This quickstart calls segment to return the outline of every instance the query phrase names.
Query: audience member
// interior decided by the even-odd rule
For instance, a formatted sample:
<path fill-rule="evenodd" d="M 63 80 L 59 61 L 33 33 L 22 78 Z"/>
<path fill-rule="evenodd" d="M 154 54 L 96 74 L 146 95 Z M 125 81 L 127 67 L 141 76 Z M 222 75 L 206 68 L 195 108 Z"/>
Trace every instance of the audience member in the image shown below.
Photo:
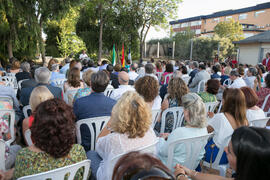
<path fill-rule="evenodd" d="M 39 86 L 35 88 L 34 88 L 30 96 L 30 100 L 29 101 L 32 113 L 29 117 L 24 119 L 23 121 L 22 130 L 24 136 L 25 132 L 25 131 L 31 127 L 34 121 L 34 115 L 33 115 L 38 105 L 43 102 L 50 99 L 53 99 L 54 97 L 53 95 L 46 86 Z"/>
<path fill-rule="evenodd" d="M 25 106 L 29 104 L 29 100 L 31 93 L 35 87 L 40 86 L 46 86 L 54 96 L 55 98 L 59 98 L 62 99 L 62 91 L 60 88 L 52 86 L 47 83 L 49 83 L 50 75 L 50 71 L 45 67 L 41 67 L 35 70 L 35 80 L 38 84 L 36 86 L 32 87 L 22 88 L 21 92 L 20 101 L 21 102 L 23 106 Z"/>
<path fill-rule="evenodd" d="M 121 157 L 118 161 L 114 168 L 112 180 L 124 180 L 122 179 L 129 180 L 141 179 L 150 180 L 162 180 L 169 179 L 173 180 L 175 179 L 173 175 L 167 167 L 159 160 L 152 156 L 148 154 L 144 154 L 134 151 L 126 154 Z"/>
<path fill-rule="evenodd" d="M 136 71 L 138 67 L 138 64 L 137 63 L 134 63 L 130 66 L 130 70 L 128 74 L 130 79 L 131 80 L 136 81 L 134 80 L 138 77 L 138 73 L 137 75 Z"/>
<path fill-rule="evenodd" d="M 227 146 L 230 140 L 230 138 L 234 130 L 242 126 L 248 126 L 248 121 L 246 117 L 246 106 L 245 97 L 243 93 L 240 89 L 236 88 L 229 88 L 224 91 L 223 96 L 223 101 L 222 112 L 217 114 L 211 119 L 208 122 L 208 126 L 207 128 L 209 133 L 214 132 L 214 137 L 207 143 L 206 147 L 206 161 L 209 162 L 215 159 L 217 154 L 221 147 Z M 227 164 L 227 158 L 225 152 L 221 159 L 220 164 Z"/>
<path fill-rule="evenodd" d="M 257 74 L 257 69 L 253 67 L 250 67 L 249 69 L 248 67 L 247 76 L 244 78 L 243 79 L 248 87 L 252 88 L 253 90 L 254 86 L 254 82 L 256 78 Z"/>
<path fill-rule="evenodd" d="M 34 143 L 32 146 L 24 148 L 20 150 L 16 158 L 15 167 L 14 178 L 18 178 L 24 176 L 30 175 L 52 170 L 58 168 L 73 164 L 82 161 L 86 159 L 86 155 L 84 150 L 82 146 L 75 143 L 75 117 L 71 108 L 63 100 L 55 99 L 45 101 L 39 105 L 36 109 L 34 117 L 35 121 L 31 127 L 31 137 Z M 83 168 L 77 172 L 75 179 L 82 179 Z"/>
<path fill-rule="evenodd" d="M 209 73 L 207 73 L 205 69 L 205 65 L 204 64 L 200 64 L 199 67 L 199 71 L 200 72 L 196 73 L 195 77 L 194 77 L 189 85 L 189 88 L 191 92 L 197 92 L 199 85 L 199 83 L 203 80 L 207 81 L 208 79 L 209 81 L 210 77 Z M 203 91 L 204 86 L 203 88 L 203 86 L 199 87 L 202 88 L 198 91 Z"/>
<path fill-rule="evenodd" d="M 138 74 L 140 75 L 136 78 L 135 82 L 136 81 L 140 78 L 146 76 L 150 76 L 154 77 L 158 82 L 158 79 L 156 75 L 154 73 L 154 67 L 151 63 L 147 63 L 144 68 L 145 68 L 145 73 L 143 74 Z"/>
<path fill-rule="evenodd" d="M 182 101 L 181 98 L 186 94 L 190 91 L 189 90 L 187 86 L 183 80 L 179 77 L 174 77 L 169 81 L 168 88 L 168 94 L 163 101 L 161 107 L 162 112 L 168 108 L 181 106 L 182 105 Z M 166 118 L 165 131 L 163 132 L 169 133 L 172 131 L 174 120 L 173 114 L 169 113 L 167 113 Z M 156 123 L 155 128 L 159 133 L 160 131 L 161 123 L 160 121 Z"/>
<path fill-rule="evenodd" d="M 168 63 L 167 65 L 166 63 L 166 68 L 164 73 L 162 75 L 161 80 L 161 84 L 163 84 L 165 83 L 166 80 L 168 84 L 170 77 L 167 77 L 167 79 L 165 79 L 165 76 L 169 74 L 172 74 L 174 72 L 174 68 L 172 64 Z"/>
<path fill-rule="evenodd" d="M 230 78 L 230 76 L 231 68 L 228 66 L 227 65 L 224 69 L 224 73 L 222 74 L 220 78 L 222 79 L 220 81 L 221 83 L 222 86 L 225 80 Z M 227 83 L 226 85 L 228 85 Z"/>
<path fill-rule="evenodd" d="M 246 86 L 246 84 L 244 80 L 240 77 L 239 78 L 239 73 L 237 71 L 233 70 L 230 72 L 230 80 L 233 81 L 232 84 L 231 84 L 227 87 L 232 88 L 240 88 Z"/>
<path fill-rule="evenodd" d="M 53 64 L 51 67 L 51 74 L 50 81 L 58 79 L 65 79 L 65 75 L 60 73 L 59 72 L 59 64 Z M 56 85 L 52 83 L 51 83 L 51 85 Z"/>
<path fill-rule="evenodd" d="M 135 90 L 132 86 L 128 85 L 129 83 L 129 76 L 127 72 L 123 71 L 122 71 L 118 73 L 118 81 L 120 85 L 119 84 L 119 88 L 115 89 L 112 93 L 110 97 L 115 100 L 116 100 L 116 101 L 120 99 L 123 94 L 128 91 L 135 91 Z"/>
<path fill-rule="evenodd" d="M 163 72 L 162 66 L 160 62 L 161 61 L 157 61 L 155 65 L 156 67 L 156 72 Z"/>
<path fill-rule="evenodd" d="M 112 174 L 111 164 L 111 160 L 115 157 L 121 154 L 126 153 L 130 151 L 140 149 L 151 144 L 155 143 L 157 139 L 154 132 L 150 127 L 151 123 L 151 113 L 150 109 L 141 96 L 140 96 L 135 92 L 131 92 L 129 91 L 124 94 L 113 108 L 110 120 L 100 134 L 97 140 L 96 147 L 96 151 L 91 151 L 87 152 L 87 156 L 91 161 L 91 168 L 93 175 L 97 174 L 97 179 L 111 179 L 110 174 Z"/>
<path fill-rule="evenodd" d="M 91 88 L 91 77 L 94 72 L 90 69 L 88 70 L 83 73 L 83 77 L 82 77 L 84 82 L 86 85 L 86 87 L 81 89 L 78 89 L 78 90 L 75 95 L 73 100 L 74 102 L 79 98 L 84 97 L 90 95 L 92 91 Z"/>
<path fill-rule="evenodd" d="M 266 57 L 267 58 L 263 59 L 262 63 L 265 67 L 266 65 L 266 71 L 270 71 L 270 53 L 268 52 L 266 53 Z"/>
<path fill-rule="evenodd" d="M 208 134 L 206 126 L 207 125 L 206 116 L 206 111 L 205 106 L 201 99 L 197 94 L 193 93 L 188 93 L 182 97 L 182 104 L 184 108 L 184 117 L 186 124 L 184 127 L 179 127 L 173 130 L 171 134 L 166 133 L 161 135 L 162 137 L 157 145 L 158 152 L 158 156 L 165 165 L 168 159 L 168 148 L 171 143 L 180 139 L 186 138 L 190 138 L 194 137 Z M 173 172 L 173 167 L 178 163 L 183 164 L 186 160 L 186 153 L 184 144 L 180 144 L 174 147 L 174 151 L 173 164 L 170 168 Z M 195 160 L 198 166 L 200 161 L 204 157 L 204 150 L 202 150 L 199 155 Z M 191 150 L 197 146 L 192 145 Z"/>
<path fill-rule="evenodd" d="M 15 73 L 17 74 L 15 76 L 17 81 L 18 82 L 25 79 L 29 79 L 31 78 L 30 71 L 30 64 L 28 62 L 24 62 L 21 64 L 21 68 L 22 72 Z"/>
<path fill-rule="evenodd" d="M 259 100 L 257 104 L 259 107 L 263 107 L 262 106 L 265 100 L 266 96 L 270 94 L 270 73 L 268 73 L 265 77 L 265 81 L 266 87 L 263 87 L 259 89 L 260 90 L 256 92 L 257 96 L 258 96 Z M 270 107 L 270 101 L 269 98 L 263 110 L 266 112 L 268 112 L 268 111 Z M 255 82 L 256 84 L 256 81 Z"/>
<path fill-rule="evenodd" d="M 53 58 L 51 59 L 50 60 L 48 64 L 48 68 L 51 72 L 52 70 L 52 66 L 53 64 L 57 64 L 57 60 Z"/>
<path fill-rule="evenodd" d="M 156 110 L 161 108 L 161 99 L 159 95 L 158 96 L 159 86 L 158 81 L 156 81 L 156 79 L 150 76 L 145 76 L 136 81 L 135 86 L 136 92 L 140 94 L 144 99 L 145 101 L 149 106 L 152 110 Z"/>
<path fill-rule="evenodd" d="M 220 83 L 219 80 L 215 79 L 209 79 L 205 85 L 205 92 L 201 92 L 197 94 L 202 98 L 202 99 L 204 103 L 211 102 L 216 102 L 217 100 L 216 96 L 219 90 Z"/>
<path fill-rule="evenodd" d="M 249 87 L 242 87 L 239 89 L 241 89 L 245 96 L 246 104 L 247 112 L 246 110 L 246 115 L 247 119 L 249 122 L 253 120 L 266 118 L 263 110 L 257 106 L 256 105 L 258 102 L 258 96 L 257 96 L 255 91 Z"/>
<path fill-rule="evenodd" d="M 182 176 L 186 175 L 194 180 L 233 180 L 231 179 L 240 180 L 248 180 L 261 179 L 268 179 L 270 175 L 270 166 L 268 162 L 267 164 L 270 154 L 270 131 L 266 129 L 262 128 L 252 127 L 240 127 L 233 132 L 231 140 L 229 144 L 225 149 L 228 159 L 230 167 L 234 170 L 233 178 L 227 178 L 216 175 L 210 174 L 205 174 L 194 171 L 187 168 L 178 164 L 175 168 L 175 175 L 177 176 L 183 174 L 180 178 L 183 180 L 188 180 L 188 178 Z"/>
<path fill-rule="evenodd" d="M 12 67 L 11 65 L 10 73 L 14 74 L 14 75 L 18 73 L 18 71 L 19 73 L 21 69 L 20 68 L 20 61 L 16 60 L 12 62 Z"/>
<path fill-rule="evenodd" d="M 195 76 L 199 71 L 198 69 L 199 65 L 200 64 L 196 61 L 191 62 L 189 63 L 189 67 L 191 70 L 190 74 L 188 75 L 191 77 L 189 81 L 189 85 L 190 84 Z"/>
<path fill-rule="evenodd" d="M 213 75 L 212 73 L 211 78 L 211 79 L 215 79 L 220 78 L 220 75 L 218 74 L 219 70 L 215 64 L 212 68 Z"/>
<path fill-rule="evenodd" d="M 70 70 L 68 74 L 68 78 L 66 82 L 64 83 L 63 88 L 64 92 L 66 92 L 70 90 L 77 90 L 83 88 L 84 88 L 84 84 L 80 79 L 80 70 L 77 68 L 75 67 L 71 69 Z"/>
<path fill-rule="evenodd" d="M 99 66 L 99 71 L 101 71 L 105 69 L 105 71 L 108 64 L 109 63 L 105 60 L 103 60 L 100 67 Z"/>

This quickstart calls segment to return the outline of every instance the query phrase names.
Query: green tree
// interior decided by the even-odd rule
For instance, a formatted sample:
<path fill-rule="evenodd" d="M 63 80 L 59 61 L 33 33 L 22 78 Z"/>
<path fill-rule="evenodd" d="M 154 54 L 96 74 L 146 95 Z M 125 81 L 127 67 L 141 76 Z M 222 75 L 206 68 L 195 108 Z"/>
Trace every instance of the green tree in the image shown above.
<path fill-rule="evenodd" d="M 218 35 L 219 37 L 223 37 L 228 38 L 232 41 L 238 41 L 244 38 L 243 34 L 243 30 L 242 26 L 239 22 L 235 22 L 232 18 L 230 21 L 224 21 L 217 24 L 214 29 L 214 33 Z"/>

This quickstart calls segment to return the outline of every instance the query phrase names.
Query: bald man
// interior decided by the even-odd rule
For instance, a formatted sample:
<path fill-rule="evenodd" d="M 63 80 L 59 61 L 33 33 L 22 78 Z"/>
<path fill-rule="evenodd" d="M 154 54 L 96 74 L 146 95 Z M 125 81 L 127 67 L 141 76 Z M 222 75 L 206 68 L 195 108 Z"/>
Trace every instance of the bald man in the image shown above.
<path fill-rule="evenodd" d="M 128 91 L 135 91 L 135 90 L 132 86 L 128 85 L 129 81 L 129 76 L 127 72 L 123 71 L 122 71 L 118 73 L 118 80 L 120 84 L 119 88 L 114 90 L 111 95 L 110 98 L 111 98 L 117 101 L 119 99 L 120 99 L 123 94 Z"/>

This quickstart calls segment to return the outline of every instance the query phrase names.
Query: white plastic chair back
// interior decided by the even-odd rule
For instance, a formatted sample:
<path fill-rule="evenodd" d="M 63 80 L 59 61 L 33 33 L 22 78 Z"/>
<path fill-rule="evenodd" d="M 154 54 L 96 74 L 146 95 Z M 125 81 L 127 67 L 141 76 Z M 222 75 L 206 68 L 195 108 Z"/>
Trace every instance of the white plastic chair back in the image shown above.
<path fill-rule="evenodd" d="M 270 107 L 269 109 L 265 111 L 265 107 L 268 101 L 269 99 L 270 101 L 270 94 L 266 96 L 262 106 L 261 108 L 265 113 L 267 117 L 268 113 L 270 113 Z"/>
<path fill-rule="evenodd" d="M 164 80 L 164 84 L 168 84 L 170 79 L 172 78 L 173 74 L 174 73 L 171 73 L 166 75 Z"/>
<path fill-rule="evenodd" d="M 8 118 L 9 126 L 9 131 L 11 135 L 11 139 L 10 139 L 4 142 L 8 145 L 9 147 L 11 143 L 15 141 L 15 133 L 14 129 L 15 121 L 15 114 L 14 110 L 0 110 L 0 118 L 3 118 L 4 115 L 8 114 L 8 116 L 9 120 Z"/>
<path fill-rule="evenodd" d="M 104 92 L 104 95 L 108 97 L 110 97 L 110 96 L 114 90 L 114 88 L 106 88 Z"/>
<path fill-rule="evenodd" d="M 48 179 L 55 180 L 64 180 L 66 175 L 69 173 L 68 180 L 73 180 L 75 177 L 77 171 L 82 167 L 84 167 L 84 169 L 83 180 L 87 180 L 91 162 L 90 160 L 85 160 L 78 163 L 67 166 L 49 171 L 37 174 L 26 176 L 20 178 L 17 180 L 44 180 Z"/>
<path fill-rule="evenodd" d="M 18 83 L 18 89 L 22 89 L 21 88 L 22 81 L 23 82 L 27 80 L 29 79 L 22 79 L 24 80 L 20 80 Z"/>
<path fill-rule="evenodd" d="M 220 171 L 220 175 L 224 177 L 225 177 L 226 173 L 227 166 L 226 164 L 224 165 L 219 165 L 219 163 L 221 159 L 224 152 L 224 149 L 226 145 L 219 147 L 219 150 L 214 162 L 213 161 L 211 165 L 209 162 L 203 161 L 203 166 L 205 166 L 209 168 L 212 168 L 216 170 Z M 213 137 L 214 133 L 213 135 L 210 136 Z"/>
<path fill-rule="evenodd" d="M 156 110 L 152 110 L 152 124 L 151 126 L 153 129 L 160 115 L 160 112 L 162 112 L 158 109 L 154 109 Z"/>
<path fill-rule="evenodd" d="M 227 86 L 231 84 L 231 81 L 229 77 L 228 79 L 227 79 L 223 82 L 223 86 L 226 85 L 227 85 Z"/>
<path fill-rule="evenodd" d="M 95 150 L 95 148 L 96 140 L 98 136 L 103 128 L 104 127 L 105 127 L 108 122 L 110 118 L 110 116 L 101 116 L 103 117 L 99 117 L 84 119 L 80 120 L 76 122 L 76 129 L 77 141 L 80 145 L 82 143 L 81 139 L 81 135 L 80 128 L 82 124 L 86 124 L 88 127 L 90 131 L 91 137 L 91 146 L 90 150 Z M 94 126 L 95 124 L 95 130 L 94 128 L 93 124 Z"/>
<path fill-rule="evenodd" d="M 218 105 L 220 103 L 217 101 L 215 102 L 210 102 L 204 103 L 206 108 L 206 112 L 214 112 L 214 111 Z"/>
<path fill-rule="evenodd" d="M 137 149 L 131 150 L 125 153 L 119 155 L 113 158 L 110 163 L 110 167 L 106 169 L 109 171 L 107 172 L 109 175 L 109 179 L 112 179 L 113 171 L 116 164 L 121 157 L 126 154 L 133 151 L 140 151 L 142 153 L 146 153 L 156 155 L 156 144 L 159 142 L 158 141 L 154 142 L 154 143 L 144 147 Z"/>
<path fill-rule="evenodd" d="M 219 105 L 218 112 L 216 113 L 220 113 L 222 108 L 222 100 Z"/>
<path fill-rule="evenodd" d="M 13 88 L 17 88 L 17 86 L 16 77 L 14 76 L 3 76 L 2 79 L 3 82 L 5 82 L 5 86 L 9 86 Z"/>
<path fill-rule="evenodd" d="M 25 106 L 23 108 L 23 113 L 25 118 L 28 118 L 29 116 L 30 113 L 31 115 L 31 106 L 29 105 Z"/>
<path fill-rule="evenodd" d="M 258 127 L 265 128 L 267 123 L 269 119 L 269 116 L 268 118 L 258 119 L 252 120 L 249 122 L 249 126 L 253 126 Z"/>
<path fill-rule="evenodd" d="M 74 96 L 75 96 L 78 90 L 78 89 L 74 90 L 69 90 L 64 93 L 64 100 L 67 104 L 72 105 L 73 103 Z"/>
<path fill-rule="evenodd" d="M 168 155 L 167 164 L 166 164 L 169 169 L 173 169 L 173 161 L 175 146 L 177 145 L 184 144 L 185 148 L 186 157 L 185 161 L 182 165 L 190 169 L 195 170 L 198 165 L 197 160 L 200 154 L 204 149 L 204 148 L 207 143 L 208 139 L 212 134 L 208 134 L 206 135 L 189 138 L 180 139 L 173 142 L 168 145 Z"/>
<path fill-rule="evenodd" d="M 0 101 L 5 101 L 8 102 L 13 108 L 13 99 L 9 96 L 0 96 Z"/>
<path fill-rule="evenodd" d="M 201 80 L 198 85 L 197 93 L 203 92 L 204 90 L 205 85 L 207 81 L 205 80 Z"/>
<path fill-rule="evenodd" d="M 5 143 L 1 138 L 0 141 L 0 170 L 5 171 L 6 170 L 5 167 L 5 148 L 6 150 L 5 146 L 6 147 Z"/>
<path fill-rule="evenodd" d="M 33 145 L 33 143 L 31 137 L 31 130 L 29 129 L 28 128 L 25 132 L 24 136 L 27 144 L 29 146 Z"/>
<path fill-rule="evenodd" d="M 62 89 L 64 84 L 66 80 L 67 79 L 64 78 L 60 79 L 55 79 L 50 82 L 53 83 L 58 87 Z"/>
<path fill-rule="evenodd" d="M 161 79 L 163 72 L 156 72 L 157 78 L 158 76 L 158 80 L 160 83 Z"/>
<path fill-rule="evenodd" d="M 189 76 L 184 76 L 186 77 L 181 77 L 186 84 L 187 86 L 188 84 L 188 83 L 191 77 Z"/>
<path fill-rule="evenodd" d="M 165 132 L 166 118 L 167 113 L 172 113 L 174 118 L 174 122 L 172 131 L 173 130 L 176 129 L 176 128 L 181 126 L 184 118 L 183 111 L 183 107 L 171 107 L 173 108 L 168 108 L 162 112 L 161 121 L 161 126 L 160 133 L 164 133 Z"/>

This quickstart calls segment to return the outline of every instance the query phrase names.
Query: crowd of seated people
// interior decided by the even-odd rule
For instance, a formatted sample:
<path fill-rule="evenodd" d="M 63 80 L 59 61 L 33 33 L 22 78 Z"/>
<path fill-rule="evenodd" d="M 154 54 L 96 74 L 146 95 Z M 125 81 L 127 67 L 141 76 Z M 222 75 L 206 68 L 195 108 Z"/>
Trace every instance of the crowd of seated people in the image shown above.
<path fill-rule="evenodd" d="M 197 157 L 193 159 L 199 172 L 202 167 L 200 161 L 212 163 L 220 150 L 223 154 L 218 164 L 228 164 L 234 171 L 232 178 L 242 180 L 257 176 L 268 177 L 269 167 L 265 165 L 269 158 L 269 154 L 261 154 L 261 149 L 270 149 L 268 123 L 266 120 L 264 128 L 249 127 L 254 120 L 266 119 L 269 115 L 270 99 L 265 99 L 270 93 L 270 74 L 261 63 L 256 66 L 237 64 L 233 66 L 229 63 L 207 63 L 195 61 L 154 61 L 128 62 L 126 66 L 118 64 L 114 66 L 103 60 L 100 65 L 96 64 L 91 60 L 82 59 L 82 61 L 67 59 L 60 63 L 55 59 L 50 60 L 47 67 L 30 62 L 21 62 L 13 58 L 10 64 L 10 69 L 4 67 L 1 74 L 14 77 L 14 86 L 8 84 L 4 78 L 0 83 L 0 97 L 9 97 L 12 102 L 0 98 L 0 111 L 12 110 L 15 116 L 15 131 L 11 131 L 11 117 L 5 114 L 0 120 L 0 139 L 7 143 L 15 133 L 16 139 L 11 144 L 5 143 L 5 159 L 1 159 L 5 164 L 5 169 L 0 169 L 0 179 L 15 179 L 25 176 L 46 172 L 80 162 L 86 159 L 91 159 L 90 169 L 80 168 L 74 179 L 82 179 L 84 171 L 89 171 L 89 179 L 105 180 L 110 179 L 138 179 L 144 177 L 155 179 L 185 179 L 189 178 L 201 180 L 208 179 L 226 179 L 228 178 L 198 172 L 183 165 L 188 159 L 184 144 L 178 144 L 173 148 L 174 153 L 172 166 L 167 166 L 169 144 L 182 139 L 198 137 L 213 133 Z M 79 128 L 82 143 L 78 144 L 76 124 L 81 120 L 94 122 L 105 116 L 110 118 L 109 122 L 104 122 L 95 141 L 95 148 L 91 147 L 91 139 L 99 127 L 94 124 L 94 132 L 84 123 Z M 216 106 L 212 113 L 206 108 L 205 103 L 215 103 L 220 102 L 220 112 Z M 262 168 L 250 175 L 251 166 L 245 166 L 245 162 Z M 24 116 L 23 108 L 30 104 L 31 113 L 28 118 Z M 151 155 L 132 151 L 140 151 L 153 145 Z M 32 145 L 28 146 L 25 135 L 30 129 Z M 69 91 L 75 91 L 70 100 L 64 99 Z M 164 113 L 173 108 L 179 109 L 176 115 L 169 111 L 163 118 Z M 155 122 L 152 116 L 154 111 L 159 111 Z M 257 151 L 247 145 L 252 144 L 258 147 Z M 56 80 L 63 80 L 63 85 L 56 84 Z M 182 114 L 184 119 L 182 123 L 178 122 Z M 161 133 L 162 124 L 166 129 Z M 197 148 L 195 143 L 190 148 Z M 20 82 L 20 89 L 16 86 Z M 112 160 L 120 160 L 116 163 Z"/>

